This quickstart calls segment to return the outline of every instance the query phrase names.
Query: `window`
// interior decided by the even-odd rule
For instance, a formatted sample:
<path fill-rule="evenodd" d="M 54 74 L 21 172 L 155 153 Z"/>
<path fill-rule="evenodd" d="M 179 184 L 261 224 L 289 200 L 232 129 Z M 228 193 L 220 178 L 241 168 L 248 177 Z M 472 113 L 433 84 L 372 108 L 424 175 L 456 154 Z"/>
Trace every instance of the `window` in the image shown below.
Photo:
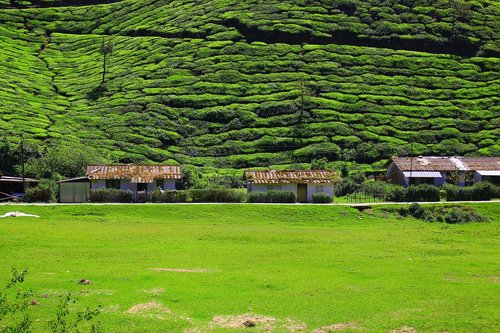
<path fill-rule="evenodd" d="M 164 188 L 164 183 L 166 182 L 162 179 L 158 179 L 160 180 L 156 180 L 156 185 L 157 189 L 158 187 L 163 190 Z"/>
<path fill-rule="evenodd" d="M 317 185 L 316 188 L 316 192 L 324 192 L 324 186 L 322 185 Z"/>
<path fill-rule="evenodd" d="M 120 179 L 107 179 L 106 182 L 106 188 L 119 189 L 120 189 Z"/>
<path fill-rule="evenodd" d="M 137 191 L 139 192 L 143 191 L 147 191 L 147 183 L 137 183 Z"/>

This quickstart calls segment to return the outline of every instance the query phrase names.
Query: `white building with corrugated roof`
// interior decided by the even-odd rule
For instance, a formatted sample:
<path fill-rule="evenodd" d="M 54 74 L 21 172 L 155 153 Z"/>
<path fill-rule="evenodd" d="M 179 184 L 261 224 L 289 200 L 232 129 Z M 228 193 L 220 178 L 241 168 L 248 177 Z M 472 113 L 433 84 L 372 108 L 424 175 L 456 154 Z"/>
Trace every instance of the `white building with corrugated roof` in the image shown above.
<path fill-rule="evenodd" d="M 432 156 L 421 156 L 417 157 L 392 157 L 392 161 L 388 168 L 386 176 L 389 182 L 405 186 L 422 184 L 425 183 L 439 186 L 447 182 L 453 181 L 462 186 L 483 181 L 489 181 L 495 184 L 500 184 L 500 157 L 472 157 L 454 156 L 450 157 Z"/>
<path fill-rule="evenodd" d="M 87 166 L 87 177 L 89 178 L 91 190 L 110 188 L 131 191 L 134 198 L 137 202 L 140 195 L 146 195 L 152 192 L 157 188 L 161 190 L 176 190 L 175 184 L 176 180 L 181 179 L 182 175 L 180 166 L 172 165 L 164 165 L 160 164 L 150 165 L 124 164 L 114 164 L 110 165 L 91 165 Z"/>
<path fill-rule="evenodd" d="M 272 190 L 292 191 L 297 194 L 297 202 L 311 202 L 313 193 L 325 193 L 334 196 L 334 184 L 340 180 L 338 176 L 334 171 L 320 170 L 246 170 L 245 175 L 247 183 L 247 188 L 248 192 L 264 192 Z"/>

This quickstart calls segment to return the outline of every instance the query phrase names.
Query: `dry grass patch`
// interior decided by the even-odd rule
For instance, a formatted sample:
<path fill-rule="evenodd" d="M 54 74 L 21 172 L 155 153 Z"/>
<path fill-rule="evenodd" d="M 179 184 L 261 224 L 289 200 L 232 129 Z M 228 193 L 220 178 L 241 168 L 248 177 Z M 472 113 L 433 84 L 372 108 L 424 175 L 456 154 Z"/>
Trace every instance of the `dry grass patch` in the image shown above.
<path fill-rule="evenodd" d="M 334 331 L 341 331 L 346 329 L 357 328 L 356 324 L 354 323 L 338 323 L 332 325 L 320 327 L 313 330 L 312 333 L 328 333 Z"/>
<path fill-rule="evenodd" d="M 187 273 L 207 273 L 211 272 L 207 269 L 199 268 L 192 269 L 174 268 L 150 268 L 150 270 L 157 272 L 168 272 Z"/>
<path fill-rule="evenodd" d="M 185 331 L 185 333 L 217 332 L 222 329 L 228 329 L 239 330 L 248 328 L 255 332 L 271 332 L 276 331 L 293 333 L 306 332 L 307 326 L 304 322 L 298 321 L 288 318 L 282 320 L 269 316 L 260 315 L 258 314 L 247 313 L 240 315 L 233 315 L 215 316 L 207 326 L 203 327 L 192 328 Z"/>
<path fill-rule="evenodd" d="M 404 326 L 398 329 L 392 330 L 391 329 L 390 333 L 418 333 L 418 331 L 412 327 Z"/>

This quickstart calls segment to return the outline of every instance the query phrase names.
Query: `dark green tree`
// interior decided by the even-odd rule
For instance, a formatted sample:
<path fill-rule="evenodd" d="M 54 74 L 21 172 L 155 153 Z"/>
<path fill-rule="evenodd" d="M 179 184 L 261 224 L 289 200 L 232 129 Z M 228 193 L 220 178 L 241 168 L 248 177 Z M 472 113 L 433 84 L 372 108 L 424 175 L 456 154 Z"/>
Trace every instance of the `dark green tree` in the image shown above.
<path fill-rule="evenodd" d="M 103 65 L 102 80 L 101 84 L 104 84 L 105 82 L 106 69 L 107 65 L 108 56 L 111 56 L 113 52 L 114 48 L 114 44 L 110 41 L 108 39 L 108 42 L 104 36 L 100 47 L 100 52 L 103 56 Z"/>

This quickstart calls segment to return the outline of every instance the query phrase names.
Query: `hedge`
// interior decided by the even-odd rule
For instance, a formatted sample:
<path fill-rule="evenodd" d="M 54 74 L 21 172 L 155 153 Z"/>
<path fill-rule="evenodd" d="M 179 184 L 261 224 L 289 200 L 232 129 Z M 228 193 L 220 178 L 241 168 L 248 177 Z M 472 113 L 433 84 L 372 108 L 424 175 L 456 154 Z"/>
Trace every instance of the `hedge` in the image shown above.
<path fill-rule="evenodd" d="M 115 189 L 110 189 L 106 188 L 106 189 L 91 190 L 90 195 L 90 202 L 105 202 L 124 203 L 128 203 L 132 202 L 132 191 L 127 191 Z"/>
<path fill-rule="evenodd" d="M 330 195 L 326 193 L 313 193 L 312 196 L 312 202 L 315 203 L 332 203 L 333 201 L 333 197 Z"/>
<path fill-rule="evenodd" d="M 244 191 L 237 189 L 193 189 L 188 192 L 192 202 L 228 202 L 237 203 L 244 202 L 246 198 L 246 194 Z"/>
<path fill-rule="evenodd" d="M 500 186 L 497 186 L 488 182 L 482 182 L 472 185 L 474 186 L 461 187 L 456 185 L 450 184 L 444 184 L 443 187 L 446 193 L 446 201 L 480 201 L 491 200 L 489 199 L 500 197 Z"/>
<path fill-rule="evenodd" d="M 247 201 L 251 203 L 294 203 L 298 200 L 295 192 L 291 191 L 268 191 L 266 192 L 254 192 L 248 193 Z"/>
<path fill-rule="evenodd" d="M 23 201 L 28 202 L 50 202 L 51 200 L 51 194 L 50 189 L 37 186 L 38 187 L 32 187 L 27 189 L 23 198 Z"/>

